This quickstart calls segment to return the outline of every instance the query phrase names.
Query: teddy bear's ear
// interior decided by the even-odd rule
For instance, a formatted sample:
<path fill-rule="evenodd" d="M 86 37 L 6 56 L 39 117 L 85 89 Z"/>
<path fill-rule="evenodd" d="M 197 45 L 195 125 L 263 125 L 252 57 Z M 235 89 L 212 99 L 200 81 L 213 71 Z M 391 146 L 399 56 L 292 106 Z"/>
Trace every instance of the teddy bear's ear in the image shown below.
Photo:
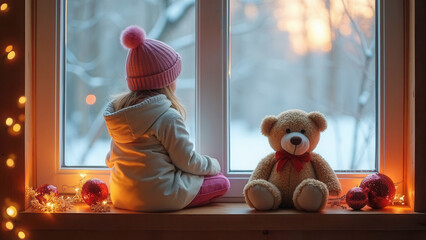
<path fill-rule="evenodd" d="M 261 124 L 261 131 L 263 135 L 268 136 L 269 136 L 271 130 L 274 125 L 278 120 L 275 116 L 266 116 L 263 120 Z"/>
<path fill-rule="evenodd" d="M 327 122 L 325 116 L 321 113 L 316 111 L 314 112 L 310 112 L 308 115 L 309 118 L 314 121 L 314 122 L 318 128 L 319 131 L 322 132 L 327 128 Z"/>

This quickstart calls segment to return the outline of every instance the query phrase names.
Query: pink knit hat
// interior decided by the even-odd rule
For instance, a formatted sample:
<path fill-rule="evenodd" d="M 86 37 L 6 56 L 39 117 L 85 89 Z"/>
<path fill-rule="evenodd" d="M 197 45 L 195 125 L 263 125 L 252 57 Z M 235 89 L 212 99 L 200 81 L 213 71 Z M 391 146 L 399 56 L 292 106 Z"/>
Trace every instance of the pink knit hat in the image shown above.
<path fill-rule="evenodd" d="M 124 47 L 130 49 L 127 58 L 126 67 L 128 88 L 132 91 L 155 89 L 166 87 L 176 80 L 181 71 L 181 59 L 180 55 L 165 43 L 155 40 L 146 38 L 146 35 L 144 30 L 137 26 L 133 25 L 126 28 L 121 34 L 121 42 Z"/>

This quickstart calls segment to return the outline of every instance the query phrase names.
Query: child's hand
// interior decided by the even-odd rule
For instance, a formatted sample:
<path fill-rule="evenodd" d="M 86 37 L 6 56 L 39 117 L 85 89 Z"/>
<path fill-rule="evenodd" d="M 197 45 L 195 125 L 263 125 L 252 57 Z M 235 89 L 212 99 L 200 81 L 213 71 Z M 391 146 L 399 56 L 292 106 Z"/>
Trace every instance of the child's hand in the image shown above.
<path fill-rule="evenodd" d="M 211 158 L 210 159 L 211 166 L 211 170 L 209 174 L 209 175 L 213 176 L 218 174 L 219 173 L 220 173 L 221 168 L 219 163 L 217 159 Z"/>

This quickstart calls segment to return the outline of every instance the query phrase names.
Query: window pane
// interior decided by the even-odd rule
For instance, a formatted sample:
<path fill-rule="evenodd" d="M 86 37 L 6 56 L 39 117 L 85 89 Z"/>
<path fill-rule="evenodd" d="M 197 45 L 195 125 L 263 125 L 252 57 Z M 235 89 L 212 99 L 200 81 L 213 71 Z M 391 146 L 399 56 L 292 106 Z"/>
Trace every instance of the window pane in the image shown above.
<path fill-rule="evenodd" d="M 66 4 L 65 23 L 65 58 L 64 101 L 65 107 L 63 123 L 64 123 L 63 166 L 105 166 L 104 160 L 110 145 L 110 140 L 102 115 L 105 106 L 114 94 L 118 94 L 127 90 L 125 67 L 127 52 L 121 45 L 119 38 L 121 32 L 125 27 L 135 24 L 145 28 L 148 37 L 163 41 L 170 45 L 182 56 L 183 68 L 177 84 L 177 94 L 187 109 L 187 124 L 191 137 L 195 137 L 195 18 L 194 1 L 181 0 L 169 1 L 135 0 L 67 0 Z"/>
<path fill-rule="evenodd" d="M 262 158 L 273 151 L 266 138 L 260 132 L 260 123 L 265 115 L 276 115 L 288 109 L 301 109 L 307 112 L 317 110 L 325 114 L 328 121 L 328 129 L 322 133 L 320 142 L 314 151 L 322 155 L 330 164 L 334 170 L 376 170 L 376 133 L 377 111 L 376 90 L 375 0 L 262 0 L 230 0 L 231 22 L 231 36 L 230 123 L 230 171 L 253 170 Z"/>

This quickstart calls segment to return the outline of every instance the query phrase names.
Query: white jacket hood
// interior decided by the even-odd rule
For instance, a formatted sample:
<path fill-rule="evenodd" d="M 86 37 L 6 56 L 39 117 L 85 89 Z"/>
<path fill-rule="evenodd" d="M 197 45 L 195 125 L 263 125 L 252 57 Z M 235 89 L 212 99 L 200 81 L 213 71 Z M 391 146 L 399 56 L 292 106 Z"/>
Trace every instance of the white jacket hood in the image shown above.
<path fill-rule="evenodd" d="M 166 96 L 161 94 L 147 99 L 135 105 L 115 111 L 112 101 L 107 106 L 104 115 L 105 120 L 109 133 L 113 140 L 119 143 L 127 143 L 135 140 L 149 129 L 157 119 L 169 109 L 171 105 L 171 103 Z M 143 121 L 139 120 L 143 118 Z"/>

